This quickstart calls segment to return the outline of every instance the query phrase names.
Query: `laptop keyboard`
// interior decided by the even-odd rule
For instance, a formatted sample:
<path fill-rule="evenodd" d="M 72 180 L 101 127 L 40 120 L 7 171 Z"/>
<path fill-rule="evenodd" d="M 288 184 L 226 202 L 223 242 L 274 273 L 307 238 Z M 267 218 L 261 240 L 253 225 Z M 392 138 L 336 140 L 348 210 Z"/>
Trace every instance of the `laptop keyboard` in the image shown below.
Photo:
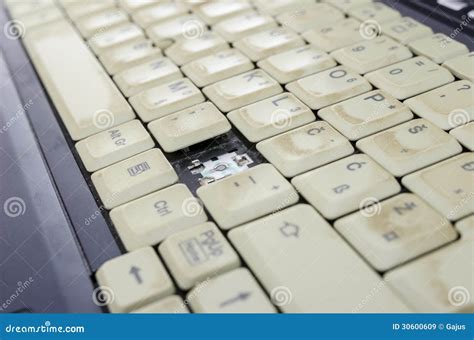
<path fill-rule="evenodd" d="M 204 1 L 103 0 L 99 1 L 51 0 L 23 1 L 7 0 L 10 13 L 21 25 L 24 44 L 75 146 L 78 155 L 126 252 L 104 264 L 95 275 L 100 290 L 94 300 L 112 312 L 167 313 L 197 312 L 212 313 L 237 312 L 474 312 L 471 258 L 474 250 L 474 137 L 474 54 L 465 46 L 386 5 L 365 0 L 290 1 Z M 241 148 L 225 150 L 207 158 L 207 147 L 232 140 Z M 468 296 L 462 303 L 455 299 L 459 292 Z"/>

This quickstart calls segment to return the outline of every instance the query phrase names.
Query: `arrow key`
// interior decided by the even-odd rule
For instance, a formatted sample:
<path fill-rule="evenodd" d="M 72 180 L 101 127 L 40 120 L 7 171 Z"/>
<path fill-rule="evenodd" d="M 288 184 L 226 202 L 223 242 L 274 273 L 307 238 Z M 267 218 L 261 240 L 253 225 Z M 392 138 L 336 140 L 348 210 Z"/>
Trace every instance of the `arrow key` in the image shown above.
<path fill-rule="evenodd" d="M 275 313 L 275 308 L 249 271 L 245 268 L 239 268 L 219 276 L 207 282 L 202 283 L 188 293 L 188 299 L 194 312 L 201 313 Z"/>
<path fill-rule="evenodd" d="M 154 250 L 150 247 L 146 247 L 131 252 L 108 261 L 102 265 L 96 273 L 96 277 L 103 294 L 99 293 L 95 296 L 99 302 L 107 303 L 110 311 L 117 313 L 129 312 L 134 309 L 141 307 L 158 299 L 164 297 L 171 295 L 174 291 L 174 286 L 169 276 L 160 260 Z"/>

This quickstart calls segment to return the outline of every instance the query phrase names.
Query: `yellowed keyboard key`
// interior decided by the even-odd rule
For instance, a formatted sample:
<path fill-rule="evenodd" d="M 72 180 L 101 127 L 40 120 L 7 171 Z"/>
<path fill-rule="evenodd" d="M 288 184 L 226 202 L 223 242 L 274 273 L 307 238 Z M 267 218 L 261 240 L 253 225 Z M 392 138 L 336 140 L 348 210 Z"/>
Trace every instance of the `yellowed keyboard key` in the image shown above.
<path fill-rule="evenodd" d="M 46 25 L 39 26 L 25 36 L 24 41 L 26 47 L 39 75 L 72 139 L 78 140 L 133 119 L 134 113 L 115 85 L 74 28 L 63 19 Z M 68 58 L 64 58 L 64 51 L 68 51 Z M 55 39 L 50 38 L 55 35 Z"/>
<path fill-rule="evenodd" d="M 314 73 L 316 73 L 330 68 L 336 66 L 336 63 L 329 55 L 313 46 L 309 45 L 298 48 L 277 54 L 271 56 L 258 62 L 257 65 L 264 70 L 281 83 L 287 83 Z"/>
<path fill-rule="evenodd" d="M 474 295 L 472 257 L 474 250 L 474 215 L 456 223 L 456 227 L 461 233 L 461 238 L 449 245 L 389 272 L 385 276 L 386 281 L 410 306 L 415 311 L 421 313 L 474 313 Z"/>
<path fill-rule="evenodd" d="M 313 110 L 318 109 L 371 90 L 371 85 L 360 75 L 343 66 L 340 66 L 297 80 L 286 85 L 286 89 L 294 94 Z"/>
<path fill-rule="evenodd" d="M 267 138 L 287 131 L 315 120 L 315 116 L 311 110 L 291 93 L 283 93 L 228 113 L 228 118 L 250 142 L 257 142 Z"/>
<path fill-rule="evenodd" d="M 134 96 L 130 97 L 129 102 L 136 111 L 142 120 L 146 122 L 165 116 L 171 113 L 176 112 L 204 101 L 205 99 L 200 90 L 187 78 L 182 78 L 171 82 L 148 89 Z"/>
<path fill-rule="evenodd" d="M 327 4 L 321 3 L 316 3 L 311 5 L 302 7 L 297 7 L 288 11 L 283 12 L 276 17 L 276 20 L 280 22 L 284 26 L 289 28 L 296 32 L 301 33 L 317 26 L 327 23 L 332 23 L 344 19 L 344 14 L 339 10 Z"/>
<path fill-rule="evenodd" d="M 215 137 L 225 133 L 232 128 L 226 117 L 209 101 L 199 104 L 151 122 L 147 127 L 157 140 L 162 149 L 168 152 L 173 152 Z"/>
<path fill-rule="evenodd" d="M 330 55 L 340 63 L 362 74 L 393 64 L 412 57 L 412 54 L 408 48 L 396 42 L 390 38 L 385 36 L 381 36 L 368 40 L 334 51 Z"/>
<path fill-rule="evenodd" d="M 408 312 L 409 310 L 404 304 L 383 282 L 380 276 L 365 263 L 362 259 L 310 205 L 300 204 L 229 231 L 229 238 L 268 293 L 273 303 L 286 313 L 349 313 Z M 374 294 L 375 289 L 378 293 Z"/>
<path fill-rule="evenodd" d="M 457 220 L 474 212 L 474 205 L 471 203 L 474 195 L 474 153 L 464 153 L 402 178 L 402 183 L 409 189 L 421 197 L 440 212 L 448 219 L 452 221 Z"/>
<path fill-rule="evenodd" d="M 324 51 L 329 52 L 351 45 L 364 40 L 364 36 L 360 32 L 361 23 L 357 20 L 352 18 L 341 20 L 334 23 L 328 23 L 309 30 L 302 34 L 305 40 Z"/>
<path fill-rule="evenodd" d="M 282 27 L 277 27 L 248 36 L 245 37 L 238 41 L 234 42 L 233 46 L 238 49 L 250 58 L 251 60 L 256 61 L 266 58 L 274 54 L 298 47 L 303 46 L 304 42 L 297 34 L 290 30 Z"/>
<path fill-rule="evenodd" d="M 446 85 L 406 100 L 404 103 L 409 106 L 411 110 L 419 116 L 425 118 L 444 130 L 449 130 L 457 126 L 465 124 L 474 119 L 474 84 L 466 80 L 461 80 Z"/>
<path fill-rule="evenodd" d="M 424 56 L 430 59 L 434 62 L 440 64 L 449 59 L 465 54 L 469 53 L 469 49 L 463 44 L 441 33 L 437 33 L 437 34 L 416 40 L 411 42 L 408 46 L 418 55 Z"/>
<path fill-rule="evenodd" d="M 168 83 L 175 80 L 182 78 L 183 76 L 178 67 L 170 60 L 164 57 L 157 57 L 152 60 L 140 65 L 132 67 L 115 75 L 113 79 L 125 96 L 129 97 L 137 94 L 147 89 Z"/>
<path fill-rule="evenodd" d="M 151 41 L 143 39 L 120 47 L 114 48 L 103 53 L 99 58 L 102 63 L 110 75 L 114 75 L 127 69 L 152 60 L 157 57 L 161 56 L 161 50 L 153 45 Z"/>
<path fill-rule="evenodd" d="M 268 74 L 261 70 L 257 69 L 220 81 L 204 88 L 203 92 L 221 111 L 226 112 L 258 101 L 279 93 L 283 91 L 282 87 L 272 78 Z"/>
<path fill-rule="evenodd" d="M 276 21 L 271 16 L 253 11 L 247 13 L 232 17 L 222 21 L 213 26 L 213 30 L 219 34 L 228 41 L 234 42 L 250 35 L 276 27 L 277 25 Z"/>
<path fill-rule="evenodd" d="M 62 2 L 62 4 L 69 17 L 74 21 L 77 21 L 79 18 L 94 14 L 107 9 L 113 8 L 117 5 L 115 0 L 97 0 L 95 1 L 66 1 Z"/>
<path fill-rule="evenodd" d="M 55 7 L 55 3 L 54 0 L 42 0 L 38 1 L 4 1 L 4 6 L 7 7 L 10 14 L 13 19 L 19 19 L 26 16 L 36 13 L 40 11 L 51 9 Z"/>
<path fill-rule="evenodd" d="M 158 314 L 178 314 L 189 313 L 189 310 L 181 297 L 177 295 L 173 295 L 166 297 L 159 300 L 146 305 L 140 308 L 133 310 L 132 313 L 138 313 L 143 314 L 141 313 Z"/>
<path fill-rule="evenodd" d="M 220 180 L 214 183 L 202 186 L 197 191 L 198 198 L 201 198 L 204 204 L 218 225 L 223 229 L 228 229 L 296 203 L 298 200 L 298 195 L 295 190 L 291 185 L 272 165 L 264 163 L 229 177 Z"/>
<path fill-rule="evenodd" d="M 374 21 L 379 24 L 383 22 L 394 20 L 400 18 L 400 13 L 396 10 L 382 3 L 369 3 L 354 7 L 348 9 L 347 14 L 363 22 L 370 20 Z"/>
<path fill-rule="evenodd" d="M 189 292 L 189 300 L 194 312 L 199 313 L 275 313 L 276 309 L 257 282 L 248 269 L 244 268 L 239 268 L 220 275 L 199 285 Z"/>
<path fill-rule="evenodd" d="M 153 147 L 154 143 L 149 134 L 139 120 L 133 120 L 123 124 L 89 137 L 76 143 L 76 149 L 84 165 L 89 172 L 92 172 L 122 160 L 149 149 Z"/>
<path fill-rule="evenodd" d="M 409 17 L 402 17 L 402 18 L 390 21 L 382 24 L 381 27 L 381 31 L 385 34 L 398 41 L 403 44 L 407 44 L 413 41 L 433 34 L 433 32 L 431 28 Z"/>
<path fill-rule="evenodd" d="M 315 168 L 349 155 L 353 153 L 354 149 L 347 139 L 340 134 L 326 122 L 322 121 L 317 121 L 274 137 L 263 141 L 257 144 L 258 151 L 282 173 L 285 177 L 292 177 L 301 173 Z"/>
<path fill-rule="evenodd" d="M 64 19 L 64 14 L 58 7 L 52 6 L 50 7 L 46 7 L 41 9 L 36 12 L 30 13 L 21 17 L 21 22 L 24 27 L 25 32 L 29 31 L 33 29 L 38 26 L 44 25 L 53 22 Z"/>
<path fill-rule="evenodd" d="M 169 236 L 158 248 L 160 253 L 180 288 L 186 290 L 191 288 L 196 284 L 208 280 L 212 277 L 240 266 L 240 260 L 238 256 L 219 229 L 212 222 L 208 222 Z"/>
<path fill-rule="evenodd" d="M 309 0 L 278 0 L 274 1 L 262 0 L 254 0 L 254 4 L 260 12 L 262 12 L 274 16 L 284 12 L 293 10 L 295 9 L 313 5 L 315 1 Z"/>
<path fill-rule="evenodd" d="M 112 48 L 123 46 L 123 45 L 141 40 L 144 38 L 144 34 L 142 30 L 136 25 L 131 23 L 127 23 L 96 34 L 91 37 L 88 41 L 88 45 L 91 47 L 95 54 L 100 55 L 106 51 Z"/>
<path fill-rule="evenodd" d="M 182 72 L 198 86 L 202 87 L 248 71 L 254 68 L 253 63 L 244 55 L 239 51 L 234 49 L 230 49 L 195 60 L 181 67 Z"/>
<path fill-rule="evenodd" d="M 443 66 L 449 70 L 457 77 L 461 79 L 465 79 L 474 82 L 474 52 L 450 59 L 443 63 Z"/>
<path fill-rule="evenodd" d="M 348 12 L 352 9 L 357 7 L 371 3 L 372 3 L 373 0 L 325 0 L 325 2 L 330 4 L 335 7 L 347 13 Z"/>
<path fill-rule="evenodd" d="M 119 5 L 127 11 L 127 12 L 131 13 L 135 12 L 139 10 L 145 9 L 151 6 L 160 2 L 159 0 L 119 0 Z"/>
<path fill-rule="evenodd" d="M 96 274 L 96 278 L 104 296 L 108 297 L 108 307 L 111 312 L 118 313 L 129 312 L 163 297 L 173 294 L 175 290 L 173 283 L 162 263 L 155 252 L 151 247 L 145 247 L 120 256 L 106 262 L 100 267 Z"/>
<path fill-rule="evenodd" d="M 111 209 L 117 206 L 130 201 L 147 194 L 173 184 L 178 181 L 178 176 L 163 154 L 159 149 L 154 148 L 100 170 L 92 174 L 91 179 L 104 205 L 107 209 Z"/>
<path fill-rule="evenodd" d="M 372 72 L 365 75 L 365 78 L 377 87 L 389 93 L 397 99 L 404 99 L 427 91 L 453 81 L 455 79 L 450 72 L 424 57 L 416 57 Z"/>
<path fill-rule="evenodd" d="M 180 39 L 168 48 L 165 50 L 166 55 L 178 65 L 182 65 L 189 62 L 218 52 L 230 48 L 226 41 L 214 32 L 204 32 L 203 34 L 193 39 Z"/>
<path fill-rule="evenodd" d="M 406 105 L 403 104 L 385 92 L 379 90 L 375 90 L 352 98 L 322 109 L 318 113 L 319 117 L 327 121 L 345 136 L 351 140 L 357 140 L 361 138 L 380 131 L 413 118 L 413 115 Z"/>
<path fill-rule="evenodd" d="M 187 187 L 183 184 L 176 184 L 166 188 L 155 192 L 115 208 L 110 213 L 110 217 L 126 249 L 130 251 L 142 247 L 156 245 L 172 234 L 202 223 L 207 222 L 207 217 L 201 204 L 198 199 L 193 196 Z"/>
<path fill-rule="evenodd" d="M 356 145 L 359 149 L 370 156 L 394 175 L 399 177 L 460 153 L 462 148 L 455 138 L 428 121 L 424 119 L 415 119 L 394 127 L 369 137 L 359 140 Z"/>
<path fill-rule="evenodd" d="M 295 177 L 292 179 L 292 183 L 300 193 L 312 205 L 325 217 L 329 219 L 334 219 L 352 211 L 356 210 L 375 200 L 380 200 L 395 194 L 399 192 L 401 188 L 396 179 L 373 160 L 365 154 L 356 154 Z"/>
<path fill-rule="evenodd" d="M 123 11 L 117 8 L 109 8 L 109 9 L 89 15 L 80 17 L 76 22 L 76 26 L 79 31 L 83 37 L 87 39 L 91 37 L 96 34 L 98 34 L 107 30 L 129 22 L 127 14 Z"/>
<path fill-rule="evenodd" d="M 474 151 L 474 122 L 470 122 L 472 123 L 465 124 L 458 127 L 450 131 L 450 134 L 455 137 L 458 141 L 468 149 L 471 151 Z"/>
<path fill-rule="evenodd" d="M 375 204 L 336 221 L 335 227 L 349 243 L 365 257 L 373 267 L 380 271 L 385 271 L 415 258 L 423 254 L 446 244 L 456 239 L 457 233 L 451 224 L 441 215 L 417 196 L 409 193 L 403 193 L 382 202 L 375 202 Z"/>
<path fill-rule="evenodd" d="M 161 48 L 165 48 L 171 45 L 175 41 L 183 38 L 192 39 L 197 38 L 207 30 L 206 24 L 195 15 L 183 15 L 167 20 L 163 21 L 153 25 L 149 26 L 146 30 L 147 35 Z"/>
<path fill-rule="evenodd" d="M 233 1 L 221 1 L 209 2 L 205 3 L 200 6 L 196 7 L 194 12 L 208 24 L 213 25 L 221 21 L 229 18 L 252 10 L 252 7 L 249 1 L 245 0 L 235 0 Z"/>
<path fill-rule="evenodd" d="M 188 10 L 184 3 L 170 2 L 162 2 L 147 8 L 135 11 L 132 15 L 133 20 L 144 29 L 154 24 L 167 20 L 172 19 L 179 16 L 187 14 Z"/>

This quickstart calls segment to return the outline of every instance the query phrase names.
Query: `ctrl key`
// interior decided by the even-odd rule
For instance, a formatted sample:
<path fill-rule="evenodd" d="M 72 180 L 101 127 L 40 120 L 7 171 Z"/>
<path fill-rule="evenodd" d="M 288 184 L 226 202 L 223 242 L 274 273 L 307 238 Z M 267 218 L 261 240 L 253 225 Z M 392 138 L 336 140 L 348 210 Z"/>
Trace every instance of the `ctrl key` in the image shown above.
<path fill-rule="evenodd" d="M 126 254 L 108 261 L 101 266 L 97 272 L 96 276 L 100 289 L 109 293 L 107 302 L 109 310 L 114 313 L 124 313 L 148 304 L 163 297 L 170 295 L 175 291 L 174 286 L 169 276 L 154 250 L 150 247 L 145 247 Z"/>

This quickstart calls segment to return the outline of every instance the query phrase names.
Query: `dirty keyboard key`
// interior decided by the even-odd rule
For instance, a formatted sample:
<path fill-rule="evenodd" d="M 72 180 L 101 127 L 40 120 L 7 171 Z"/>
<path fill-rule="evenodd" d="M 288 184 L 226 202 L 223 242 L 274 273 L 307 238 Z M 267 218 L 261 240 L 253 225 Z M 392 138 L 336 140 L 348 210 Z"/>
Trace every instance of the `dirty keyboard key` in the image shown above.
<path fill-rule="evenodd" d="M 228 113 L 228 118 L 247 139 L 252 142 L 257 142 L 308 123 L 315 120 L 315 116 L 311 110 L 291 93 L 283 93 Z"/>
<path fill-rule="evenodd" d="M 218 228 L 212 222 L 208 222 L 169 236 L 159 247 L 159 251 L 165 262 L 180 288 L 186 290 L 191 288 L 196 284 L 208 280 L 212 277 L 232 269 L 239 267 L 240 263 L 239 257 Z"/>
<path fill-rule="evenodd" d="M 114 48 L 103 53 L 99 58 L 102 63 L 110 75 L 113 75 L 130 68 L 151 60 L 157 57 L 161 56 L 161 49 L 154 47 L 151 41 L 143 39 L 138 41 L 115 48 Z"/>
<path fill-rule="evenodd" d="M 165 2 L 163 3 L 159 3 L 153 6 L 133 12 L 132 16 L 133 20 L 143 28 L 147 28 L 153 24 L 187 14 L 188 10 L 184 3 L 172 3 Z"/>
<path fill-rule="evenodd" d="M 151 303 L 139 308 L 132 311 L 132 313 L 138 313 L 161 314 L 177 314 L 190 313 L 186 305 L 181 297 L 177 295 L 172 295 L 167 297 L 166 297 L 159 300 Z"/>
<path fill-rule="evenodd" d="M 248 269 L 244 268 L 239 268 L 220 275 L 210 280 L 199 285 L 188 293 L 189 301 L 194 312 L 199 313 L 276 313 L 275 308 Z"/>
<path fill-rule="evenodd" d="M 379 271 L 385 271 L 450 242 L 457 238 L 457 234 L 453 227 L 446 219 L 417 196 L 409 193 L 404 193 L 350 215 L 336 221 L 335 227 L 349 243 L 353 246 Z"/>
<path fill-rule="evenodd" d="M 399 192 L 401 188 L 396 179 L 369 157 L 364 154 L 357 154 L 303 174 L 293 178 L 292 183 L 303 196 L 325 217 L 329 219 L 333 219 L 363 207 L 367 204 L 371 203 L 375 200 L 380 200 Z"/>
<path fill-rule="evenodd" d="M 409 17 L 404 17 L 399 19 L 394 20 L 381 24 L 381 32 L 387 35 L 403 44 L 406 44 L 413 41 L 434 34 L 431 28 Z"/>
<path fill-rule="evenodd" d="M 363 77 L 343 66 L 339 66 L 298 80 L 286 85 L 286 89 L 294 94 L 313 110 L 318 109 L 371 90 L 371 85 Z"/>
<path fill-rule="evenodd" d="M 408 45 L 413 52 L 420 56 L 424 56 L 430 59 L 434 62 L 440 64 L 444 62 L 449 59 L 465 54 L 469 53 L 468 48 L 463 44 L 454 40 L 447 36 L 441 33 L 437 33 L 437 34 L 413 41 Z"/>
<path fill-rule="evenodd" d="M 255 102 L 279 93 L 283 91 L 282 87 L 272 78 L 268 74 L 261 70 L 257 69 L 218 82 L 204 88 L 203 91 L 216 106 L 223 112 L 228 112 L 232 110 Z"/>
<path fill-rule="evenodd" d="M 182 72 L 194 82 L 198 86 L 202 87 L 253 69 L 254 67 L 253 63 L 239 51 L 234 49 L 230 49 L 199 59 L 195 60 L 181 67 Z"/>
<path fill-rule="evenodd" d="M 108 306 L 110 311 L 116 313 L 124 313 L 148 304 L 158 299 L 172 294 L 175 290 L 172 281 L 154 250 L 150 247 L 145 247 L 120 256 L 106 262 L 98 269 L 96 276 L 99 286 L 114 297 Z"/>
<path fill-rule="evenodd" d="M 452 221 L 457 220 L 474 212 L 474 206 L 471 201 L 474 194 L 474 153 L 464 153 L 457 156 L 407 176 L 402 179 L 402 183 L 412 191 L 417 194 L 438 210 L 447 218 Z"/>
<path fill-rule="evenodd" d="M 418 115 L 430 121 L 439 127 L 445 130 L 449 130 L 457 126 L 465 124 L 474 119 L 474 84 L 466 80 L 461 80 L 446 85 L 406 100 L 404 103 L 409 106 L 412 111 Z"/>
<path fill-rule="evenodd" d="M 284 210 L 229 231 L 229 238 L 274 301 L 286 313 L 304 313 L 397 312 L 407 312 L 408 309 L 371 268 L 362 260 L 318 213 L 311 206 L 302 204 Z M 378 294 L 370 293 L 377 288 Z M 361 301 L 368 302 L 361 306 Z M 370 300 L 365 298 L 371 296 Z"/>
<path fill-rule="evenodd" d="M 139 197 L 177 182 L 178 176 L 170 164 L 159 149 L 155 148 L 134 156 L 98 171 L 92 174 L 91 179 L 105 207 L 109 209 L 137 198 Z"/>
<path fill-rule="evenodd" d="M 109 29 L 128 22 L 128 18 L 127 14 L 123 11 L 119 9 L 115 8 L 111 8 L 104 11 L 99 12 L 92 15 L 85 16 L 81 16 L 75 23 L 79 31 L 84 38 L 88 39 L 94 35 L 104 31 L 104 28 Z"/>
<path fill-rule="evenodd" d="M 173 152 L 218 136 L 230 130 L 231 126 L 226 117 L 209 101 L 199 104 L 151 122 L 147 127 L 157 140 L 160 146 L 167 152 Z"/>
<path fill-rule="evenodd" d="M 195 12 L 198 16 L 204 20 L 207 24 L 212 25 L 216 24 L 218 22 L 243 13 L 252 10 L 251 4 L 246 0 L 235 0 L 233 1 L 222 1 L 208 2 L 196 7 Z"/>
<path fill-rule="evenodd" d="M 344 19 L 344 14 L 339 10 L 327 4 L 321 3 L 316 3 L 311 5 L 302 7 L 297 7 L 288 11 L 283 12 L 276 17 L 276 20 L 280 22 L 284 26 L 289 28 L 296 32 L 301 33 L 317 26 L 327 23 L 332 23 Z"/>
<path fill-rule="evenodd" d="M 104 31 L 98 33 L 91 37 L 88 41 L 89 46 L 91 47 L 95 54 L 100 55 L 109 49 L 113 48 L 118 47 L 125 44 L 135 42 L 144 38 L 143 32 L 136 24 L 128 23 L 111 29 Z"/>
<path fill-rule="evenodd" d="M 268 57 L 272 55 L 283 51 L 302 46 L 304 45 L 304 41 L 299 36 L 299 35 L 288 29 L 282 27 L 278 27 L 265 31 L 256 33 L 245 37 L 238 41 L 234 42 L 234 47 L 238 49 L 246 55 L 253 61 L 257 61 Z"/>
<path fill-rule="evenodd" d="M 263 141 L 257 144 L 258 151 L 282 173 L 285 177 L 291 177 L 349 155 L 353 153 L 354 149 L 347 139 L 341 135 L 332 127 L 327 122 L 321 121 L 315 122 Z"/>
<path fill-rule="evenodd" d="M 187 78 L 182 78 L 171 82 L 148 89 L 134 96 L 130 97 L 129 101 L 140 117 L 145 123 L 155 119 L 163 117 L 171 113 L 181 110 L 199 103 L 204 102 L 205 98 L 199 89 Z"/>
<path fill-rule="evenodd" d="M 213 26 L 213 30 L 219 34 L 225 39 L 230 42 L 234 42 L 243 38 L 261 31 L 267 30 L 277 26 L 277 24 L 270 15 L 267 15 L 255 12 L 249 12 L 221 21 Z"/>
<path fill-rule="evenodd" d="M 409 58 L 413 56 L 408 48 L 396 42 L 390 38 L 385 36 L 380 36 L 373 39 L 364 41 L 359 43 L 342 48 L 331 53 L 331 56 L 337 60 L 340 63 L 350 68 L 359 73 L 363 74 L 401 61 Z"/>
<path fill-rule="evenodd" d="M 126 249 L 130 251 L 145 246 L 157 244 L 172 234 L 207 221 L 207 217 L 198 199 L 193 196 L 187 187 L 183 184 L 177 184 L 140 198 L 128 203 L 115 208 L 110 212 L 110 216 L 121 239 Z"/>
<path fill-rule="evenodd" d="M 149 88 L 165 84 L 183 77 L 178 67 L 166 57 L 158 57 L 148 62 L 128 69 L 115 75 L 114 80 L 125 96 L 130 97 Z"/>
<path fill-rule="evenodd" d="M 382 3 L 368 3 L 348 9 L 347 14 L 363 22 L 365 21 L 372 20 L 380 24 L 380 23 L 389 21 L 400 18 L 400 13 L 388 6 Z"/>
<path fill-rule="evenodd" d="M 374 0 L 326 0 L 324 1 L 339 9 L 347 13 L 352 9 L 357 7 L 371 3 Z"/>
<path fill-rule="evenodd" d="M 364 40 L 364 38 L 360 33 L 360 27 L 361 23 L 357 20 L 352 18 L 348 18 L 334 23 L 328 23 L 319 27 L 311 29 L 303 33 L 302 35 L 305 40 L 324 51 L 329 52 L 351 45 Z"/>
<path fill-rule="evenodd" d="M 84 138 L 100 131 L 133 119 L 134 114 L 130 107 L 106 73 L 95 57 L 89 50 L 81 38 L 70 24 L 63 20 L 38 27 L 27 34 L 24 39 L 25 45 L 36 68 L 72 139 L 77 140 Z M 108 124 L 101 124 L 104 113 L 112 118 Z M 68 58 L 64 58 L 63 54 L 64 50 L 68 50 Z M 57 37 L 53 40 L 49 37 L 53 34 Z M 73 76 L 80 73 L 81 77 Z M 61 40 L 61 44 L 56 43 Z M 71 65 L 75 66 L 71 70 Z"/>
<path fill-rule="evenodd" d="M 122 160 L 149 149 L 153 147 L 154 143 L 148 132 L 143 126 L 139 120 L 133 120 L 126 123 L 109 129 L 89 137 L 76 143 L 76 149 L 84 165 L 89 172 L 92 172 Z M 103 120 L 105 123 L 107 119 L 113 120 L 113 117 L 109 116 L 107 112 L 104 112 Z"/>
<path fill-rule="evenodd" d="M 474 302 L 472 298 L 474 294 L 474 287 L 472 283 L 473 270 L 472 265 L 472 255 L 474 251 L 474 215 L 471 216 L 457 223 L 456 228 L 461 232 L 461 238 L 449 245 L 389 272 L 385 276 L 385 280 L 416 312 L 423 313 L 474 313 Z"/>
<path fill-rule="evenodd" d="M 389 93 L 397 99 L 404 99 L 427 91 L 453 81 L 454 79 L 450 72 L 424 57 L 416 57 L 372 72 L 365 75 L 366 79 L 379 88 Z"/>
<path fill-rule="evenodd" d="M 261 164 L 242 172 L 201 187 L 197 190 L 197 194 L 217 223 L 223 229 L 228 229 L 296 203 L 298 200 L 298 195 L 295 190 L 287 180 L 270 164 Z"/>
<path fill-rule="evenodd" d="M 384 92 L 379 90 L 375 90 L 338 103 L 332 106 L 321 109 L 318 114 L 321 118 L 327 121 L 345 136 L 351 140 L 356 140 L 413 118 L 413 115 L 407 107 L 396 99 Z"/>
<path fill-rule="evenodd" d="M 450 134 L 455 137 L 458 141 L 468 149 L 471 151 L 474 151 L 474 122 L 470 122 L 472 123 L 465 124 L 458 127 L 450 131 Z"/>
<path fill-rule="evenodd" d="M 394 175 L 399 177 L 460 153 L 462 148 L 453 136 L 440 129 L 428 121 L 423 119 L 415 119 L 358 141 L 356 145 L 362 151 L 370 156 Z"/>
<path fill-rule="evenodd" d="M 474 52 L 450 59 L 443 63 L 443 66 L 449 70 L 457 77 L 461 79 L 465 79 L 474 82 Z"/>
<path fill-rule="evenodd" d="M 260 61 L 256 64 L 281 83 L 286 83 L 311 74 L 319 72 L 332 67 L 336 66 L 336 62 L 328 55 L 315 47 L 310 45 L 306 45 L 292 50 L 273 55 L 266 59 Z"/>
<path fill-rule="evenodd" d="M 182 65 L 197 59 L 230 48 L 226 41 L 214 32 L 205 32 L 200 35 L 192 39 L 180 39 L 165 50 L 166 55 L 178 65 Z"/>

